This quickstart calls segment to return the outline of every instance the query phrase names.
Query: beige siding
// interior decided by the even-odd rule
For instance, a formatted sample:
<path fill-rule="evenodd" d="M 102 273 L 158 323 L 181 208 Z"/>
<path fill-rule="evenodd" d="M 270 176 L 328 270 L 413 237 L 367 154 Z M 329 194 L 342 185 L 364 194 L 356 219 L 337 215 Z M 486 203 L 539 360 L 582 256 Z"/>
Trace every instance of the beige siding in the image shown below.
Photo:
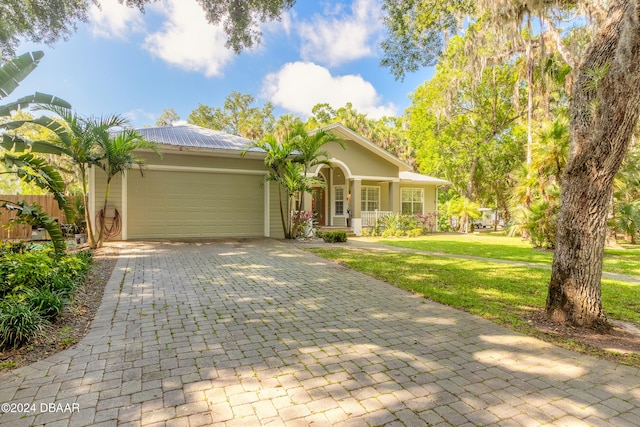
<path fill-rule="evenodd" d="M 270 186 L 270 201 L 269 205 L 270 213 L 270 230 L 269 237 L 276 238 L 284 238 L 284 232 L 282 226 L 281 214 L 279 208 L 279 201 L 278 188 L 277 184 L 272 182 L 265 184 Z M 284 199 L 283 202 L 286 207 L 286 202 Z M 283 193 L 283 198 L 287 197 Z"/>
<path fill-rule="evenodd" d="M 333 218 L 333 226 L 340 227 L 346 227 L 346 217 L 337 216 Z"/>
<path fill-rule="evenodd" d="M 106 206 L 115 208 L 121 224 L 122 222 L 123 207 L 122 198 L 122 175 L 119 174 L 111 180 L 108 202 Z M 96 217 L 103 208 L 104 204 L 106 188 L 106 175 L 103 170 L 96 168 L 95 173 L 95 207 Z M 119 233 L 109 239 L 113 240 L 120 240 L 123 234 Z M 94 226 L 96 230 L 99 230 L 99 225 L 98 221 L 95 221 Z M 130 171 L 129 175 L 136 174 L 141 175 L 137 170 L 135 171 Z M 107 220 L 106 226 L 111 226 L 114 222 Z M 115 224 L 112 226 L 116 227 L 119 225 Z"/>
<path fill-rule="evenodd" d="M 164 153 L 161 157 L 154 153 L 144 152 L 140 152 L 139 155 L 144 159 L 146 164 L 153 165 L 164 165 L 177 166 L 196 167 L 215 168 L 264 171 L 264 160 L 256 159 L 242 158 L 238 152 L 238 156 L 224 157 L 214 157 L 200 153 Z"/>
<path fill-rule="evenodd" d="M 326 144 L 324 148 L 330 153 L 331 157 L 336 159 L 346 164 L 352 175 L 361 176 L 389 177 L 398 178 L 399 168 L 385 159 L 352 141 L 346 141 L 345 144 L 346 149 L 342 149 L 340 145 L 334 142 Z"/>
<path fill-rule="evenodd" d="M 160 238 L 254 237 L 264 236 L 264 197 L 261 185 L 262 175 L 250 175 L 214 173 L 202 173 L 183 171 L 160 171 L 148 170 L 143 178 L 130 173 L 128 180 L 128 239 Z"/>

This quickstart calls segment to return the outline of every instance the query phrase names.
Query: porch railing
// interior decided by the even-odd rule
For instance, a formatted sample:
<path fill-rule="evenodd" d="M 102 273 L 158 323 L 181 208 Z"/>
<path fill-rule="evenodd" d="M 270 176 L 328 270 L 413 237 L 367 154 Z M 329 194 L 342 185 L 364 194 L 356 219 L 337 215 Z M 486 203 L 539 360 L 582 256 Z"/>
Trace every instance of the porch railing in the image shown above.
<path fill-rule="evenodd" d="M 371 227 L 375 225 L 379 219 L 394 213 L 393 211 L 384 211 L 377 210 L 373 211 L 361 211 L 361 225 L 364 227 Z"/>

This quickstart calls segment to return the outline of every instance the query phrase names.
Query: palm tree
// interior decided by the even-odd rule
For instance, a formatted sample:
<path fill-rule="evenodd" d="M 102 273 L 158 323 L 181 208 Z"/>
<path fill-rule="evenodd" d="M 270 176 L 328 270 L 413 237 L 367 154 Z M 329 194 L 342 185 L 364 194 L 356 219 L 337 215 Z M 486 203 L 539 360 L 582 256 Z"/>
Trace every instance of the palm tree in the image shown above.
<path fill-rule="evenodd" d="M 282 140 L 286 138 L 288 134 L 292 132 L 296 127 L 300 125 L 304 125 L 300 118 L 291 114 L 286 114 L 279 117 L 274 126 L 273 131 L 274 136 L 279 139 Z"/>
<path fill-rule="evenodd" d="M 122 127 L 127 123 L 125 119 L 117 115 L 97 118 L 93 117 L 87 118 L 80 117 L 69 109 L 56 106 L 40 106 L 39 109 L 52 112 L 58 116 L 61 121 L 44 116 L 34 120 L 25 120 L 24 123 L 33 123 L 44 127 L 51 131 L 55 137 L 48 141 L 36 141 L 31 143 L 33 151 L 50 153 L 67 156 L 77 167 L 82 189 L 82 199 L 89 246 L 93 249 L 97 246 L 92 224 L 92 220 L 88 206 L 88 184 L 87 179 L 88 171 L 91 166 L 99 166 L 100 160 L 104 157 L 104 153 L 99 142 L 99 138 L 115 128 Z"/>
<path fill-rule="evenodd" d="M 290 133 L 289 137 L 293 142 L 295 153 L 293 161 L 302 164 L 302 174 L 306 177 L 312 167 L 317 166 L 321 164 L 331 166 L 329 159 L 330 154 L 322 148 L 328 143 L 337 142 L 344 150 L 345 146 L 342 140 L 327 132 L 320 130 L 310 135 L 306 130 L 303 124 L 297 124 Z M 304 211 L 304 193 L 300 192 L 300 198 L 301 202 L 299 210 Z"/>
<path fill-rule="evenodd" d="M 246 156 L 248 151 L 257 150 L 265 152 L 264 162 L 268 172 L 266 179 L 267 182 L 276 182 L 278 186 L 279 203 L 281 220 L 285 238 L 291 238 L 291 233 L 288 219 L 285 218 L 285 214 L 283 206 L 282 187 L 282 179 L 286 165 L 292 155 L 294 148 L 291 140 L 286 137 L 280 142 L 273 134 L 269 134 L 259 141 L 254 141 L 241 152 L 242 157 Z"/>
<path fill-rule="evenodd" d="M 107 176 L 104 202 L 102 212 L 106 212 L 110 191 L 110 184 L 114 177 L 138 166 L 141 173 L 144 160 L 133 152 L 138 149 L 148 148 L 158 153 L 157 146 L 153 143 L 144 140 L 138 132 L 132 129 L 125 129 L 118 133 L 114 134 L 107 128 L 96 129 L 95 135 L 96 141 L 102 152 L 102 156 L 98 163 L 99 167 L 104 170 Z M 103 219 L 100 223 L 100 227 L 96 246 L 101 248 L 103 241 L 105 226 L 105 222 Z M 118 116 L 113 116 L 110 120 L 126 123 L 124 119 Z"/>

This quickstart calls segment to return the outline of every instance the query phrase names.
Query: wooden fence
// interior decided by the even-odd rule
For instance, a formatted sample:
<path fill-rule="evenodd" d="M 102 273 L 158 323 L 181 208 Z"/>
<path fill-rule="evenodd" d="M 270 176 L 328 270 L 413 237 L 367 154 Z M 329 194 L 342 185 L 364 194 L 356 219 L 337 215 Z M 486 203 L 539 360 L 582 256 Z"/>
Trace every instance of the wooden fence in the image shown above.
<path fill-rule="evenodd" d="M 64 212 L 59 207 L 52 195 L 0 195 L 0 200 L 12 202 L 24 201 L 30 204 L 38 204 L 48 214 L 62 223 L 67 223 Z M 27 240 L 32 238 L 32 229 L 30 225 L 13 223 L 10 221 L 16 216 L 16 212 L 5 209 L 0 209 L 0 240 L 14 239 Z"/>

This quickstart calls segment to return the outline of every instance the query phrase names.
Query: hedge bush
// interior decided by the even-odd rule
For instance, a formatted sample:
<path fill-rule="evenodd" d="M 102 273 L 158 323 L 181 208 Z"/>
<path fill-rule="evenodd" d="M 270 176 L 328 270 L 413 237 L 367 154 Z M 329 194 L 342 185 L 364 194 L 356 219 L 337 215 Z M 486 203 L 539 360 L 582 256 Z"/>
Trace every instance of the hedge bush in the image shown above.
<path fill-rule="evenodd" d="M 347 236 L 346 231 L 340 230 L 336 231 L 331 231 L 323 232 L 321 236 L 325 243 L 342 243 L 347 241 Z"/>

